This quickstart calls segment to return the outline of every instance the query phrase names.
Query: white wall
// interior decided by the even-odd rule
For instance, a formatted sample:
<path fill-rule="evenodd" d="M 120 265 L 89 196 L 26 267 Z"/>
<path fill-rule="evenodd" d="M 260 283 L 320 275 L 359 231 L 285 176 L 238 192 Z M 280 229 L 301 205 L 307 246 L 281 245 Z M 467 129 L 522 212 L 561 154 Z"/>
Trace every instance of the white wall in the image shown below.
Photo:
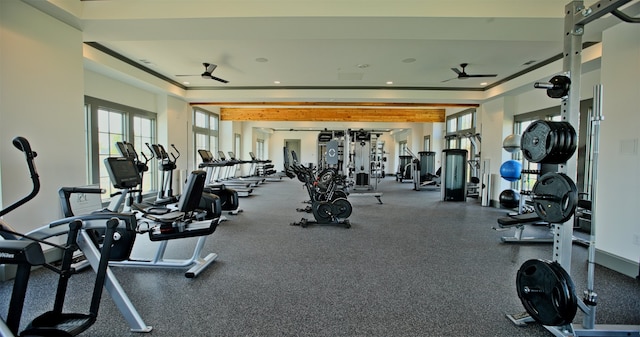
<path fill-rule="evenodd" d="M 490 171 L 492 175 L 492 179 L 490 188 L 492 193 L 491 200 L 498 200 L 498 196 L 501 191 L 510 187 L 508 182 L 500 178 L 499 171 L 500 165 L 506 160 L 511 159 L 510 154 L 502 149 L 502 142 L 505 136 L 512 133 L 513 127 L 513 118 L 514 110 L 512 97 L 501 97 L 485 103 L 477 110 L 477 122 L 482 126 L 482 143 L 481 162 L 487 160 L 490 162 Z"/>
<path fill-rule="evenodd" d="M 596 231 L 597 235 L 596 247 L 600 250 L 637 262 L 640 257 L 640 220 L 637 213 L 640 205 L 640 163 L 639 147 L 640 107 L 640 25 L 624 24 L 608 30 L 603 34 L 602 82 L 604 95 L 603 104 L 604 120 L 601 124 L 601 136 L 597 193 Z"/>
<path fill-rule="evenodd" d="M 170 96 L 158 95 L 158 99 L 167 104 L 166 116 L 167 124 L 166 128 L 168 137 L 166 143 L 160 143 L 167 147 L 167 151 L 174 152 L 176 151 L 170 147 L 172 143 L 180 154 L 176 163 L 177 169 L 173 175 L 173 188 L 175 196 L 180 194 L 188 173 L 194 170 L 194 141 L 191 130 L 193 114 L 191 108 L 188 103 L 181 99 Z"/>
<path fill-rule="evenodd" d="M 0 5 L 0 146 L 2 205 L 7 206 L 30 192 L 31 184 L 24 155 L 12 146 L 12 139 L 16 136 L 23 136 L 29 140 L 33 149 L 38 155 L 35 160 L 42 185 L 39 195 L 26 205 L 5 216 L 6 221 L 20 231 L 28 231 L 58 218 L 61 214 L 57 191 L 61 186 L 75 186 L 86 184 L 85 135 L 84 137 L 82 35 L 79 31 L 50 17 L 18 0 L 1 0 Z"/>
<path fill-rule="evenodd" d="M 105 100 L 151 112 L 155 112 L 159 109 L 155 94 L 146 90 L 140 88 L 111 78 L 96 72 L 84 69 L 84 83 L 85 81 L 84 91 L 85 95 Z"/>

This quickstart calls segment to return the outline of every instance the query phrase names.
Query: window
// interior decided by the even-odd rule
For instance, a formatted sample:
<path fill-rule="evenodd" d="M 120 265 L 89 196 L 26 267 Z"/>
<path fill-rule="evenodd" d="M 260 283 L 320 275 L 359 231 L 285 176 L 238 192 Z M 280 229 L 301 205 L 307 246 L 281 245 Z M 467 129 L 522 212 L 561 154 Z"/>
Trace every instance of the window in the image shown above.
<path fill-rule="evenodd" d="M 211 151 L 214 155 L 217 154 L 218 148 L 218 135 L 219 119 L 218 115 L 208 111 L 197 108 L 193 109 L 194 115 L 194 121 L 193 126 L 195 150 L 194 159 L 195 157 L 195 166 L 198 167 L 202 160 L 197 151 L 202 149 Z"/>
<path fill-rule="evenodd" d="M 458 147 L 458 138 L 452 137 L 448 137 L 450 138 L 446 138 L 447 149 L 457 149 Z"/>
<path fill-rule="evenodd" d="M 405 140 L 403 140 L 398 142 L 399 149 L 398 153 L 400 154 L 398 155 L 408 155 L 407 148 L 407 141 Z"/>
<path fill-rule="evenodd" d="M 109 200 L 109 195 L 117 191 L 112 185 L 107 171 L 103 161 L 108 157 L 121 156 L 115 142 L 127 141 L 133 144 L 141 161 L 145 160 L 146 143 L 154 143 L 155 137 L 155 114 L 150 112 L 87 96 L 85 97 L 86 129 L 87 136 L 88 184 L 98 184 L 108 192 L 103 195 L 103 201 Z M 149 171 L 145 172 L 142 189 L 144 193 L 151 193 L 156 187 L 157 167 L 149 164 Z"/>
<path fill-rule="evenodd" d="M 255 154 L 257 159 L 261 159 L 264 160 L 265 158 L 265 143 L 263 139 L 256 139 L 256 152 Z"/>
<path fill-rule="evenodd" d="M 446 123 L 447 127 L 447 133 L 454 132 L 458 130 L 457 125 L 457 118 L 453 117 L 455 118 L 448 118 Z"/>
<path fill-rule="evenodd" d="M 134 115 L 133 118 L 133 135 L 132 135 L 134 147 L 138 150 L 139 160 L 148 162 L 151 156 L 151 151 L 148 151 L 146 144 L 151 144 L 155 143 L 155 119 L 146 116 Z M 157 166 L 152 168 L 149 164 L 150 179 L 143 179 L 142 184 L 142 189 L 143 193 L 155 190 L 155 183 L 157 175 Z M 144 152 L 149 153 L 148 157 Z"/>
<path fill-rule="evenodd" d="M 465 149 L 469 150 L 469 155 L 472 156 L 475 154 L 469 140 L 470 137 L 476 137 L 475 127 L 476 113 L 476 109 L 468 109 L 446 117 L 446 124 L 447 128 L 445 137 L 447 149 Z"/>
<path fill-rule="evenodd" d="M 424 136 L 423 143 L 423 150 L 425 151 L 429 151 L 431 150 L 430 141 L 430 136 Z"/>
<path fill-rule="evenodd" d="M 476 109 L 468 109 L 446 117 L 446 124 L 447 128 L 446 133 L 446 137 L 457 136 L 459 139 L 459 136 L 464 136 L 470 133 L 475 133 L 475 123 Z"/>
<path fill-rule="evenodd" d="M 234 144 L 233 151 L 236 157 L 236 159 L 241 159 L 241 135 L 239 134 L 234 134 Z"/>
<path fill-rule="evenodd" d="M 447 131 L 445 137 L 447 149 L 463 149 L 467 150 L 467 162 L 470 166 L 470 170 L 467 170 L 467 179 L 473 176 L 478 177 L 479 161 L 479 155 L 480 149 L 477 148 L 479 141 L 479 136 L 476 132 L 475 126 L 476 118 L 476 109 L 468 109 L 446 117 Z"/>
<path fill-rule="evenodd" d="M 106 189 L 109 195 L 114 192 L 110 180 L 106 167 L 102 164 L 107 157 L 115 157 L 120 156 L 115 144 L 124 139 L 125 135 L 124 136 L 125 113 L 104 108 L 98 108 L 98 151 L 99 183 L 102 188 Z"/>

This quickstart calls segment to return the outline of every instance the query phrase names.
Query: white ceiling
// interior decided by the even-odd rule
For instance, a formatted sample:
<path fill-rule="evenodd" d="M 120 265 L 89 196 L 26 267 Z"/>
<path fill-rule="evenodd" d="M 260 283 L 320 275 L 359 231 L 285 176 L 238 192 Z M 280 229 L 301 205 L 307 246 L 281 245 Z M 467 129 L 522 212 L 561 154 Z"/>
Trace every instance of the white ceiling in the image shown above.
<path fill-rule="evenodd" d="M 402 91 L 431 90 L 449 92 L 480 91 L 513 77 L 562 53 L 565 0 L 284 0 L 278 1 L 256 0 L 95 0 L 91 1 L 23 0 L 82 30 L 84 41 L 95 43 L 173 81 L 188 92 L 199 92 L 191 100 L 215 100 L 227 93 L 243 92 L 243 99 L 267 100 L 264 93 L 286 90 L 288 100 L 309 99 L 309 90 L 354 92 L 344 98 L 357 101 L 360 92 L 384 89 Z M 600 41 L 600 31 L 620 21 L 609 16 L 589 25 L 583 42 Z M 450 68 L 459 68 L 460 63 L 468 63 L 467 72 L 471 74 L 498 74 L 492 78 L 451 79 L 457 76 Z M 228 80 L 228 85 L 201 77 L 203 61 L 219 65 L 212 75 Z M 640 2 L 633 3 L 624 11 L 634 16 L 639 12 Z"/>

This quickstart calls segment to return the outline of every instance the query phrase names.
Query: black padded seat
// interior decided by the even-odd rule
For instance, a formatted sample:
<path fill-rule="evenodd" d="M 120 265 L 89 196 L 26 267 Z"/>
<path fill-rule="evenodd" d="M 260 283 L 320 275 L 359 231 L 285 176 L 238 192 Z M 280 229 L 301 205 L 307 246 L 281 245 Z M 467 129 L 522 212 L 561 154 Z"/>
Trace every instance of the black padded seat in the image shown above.
<path fill-rule="evenodd" d="M 522 214 L 517 215 L 501 217 L 497 219 L 498 224 L 502 227 L 509 227 L 516 226 L 522 224 L 534 223 L 538 222 L 542 222 L 542 219 L 534 212 L 530 213 Z"/>

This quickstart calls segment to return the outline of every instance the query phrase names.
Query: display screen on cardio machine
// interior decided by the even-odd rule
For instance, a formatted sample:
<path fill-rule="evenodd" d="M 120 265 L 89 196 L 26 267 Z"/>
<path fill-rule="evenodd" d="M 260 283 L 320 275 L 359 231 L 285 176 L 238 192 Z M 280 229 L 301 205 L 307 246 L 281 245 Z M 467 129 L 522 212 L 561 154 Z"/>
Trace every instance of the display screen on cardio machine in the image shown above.
<path fill-rule="evenodd" d="M 137 187 L 141 182 L 141 178 L 134 162 L 131 158 L 117 157 L 107 157 L 104 161 L 112 183 L 114 187 L 124 189 Z"/>
<path fill-rule="evenodd" d="M 201 149 L 197 151 L 201 157 L 202 161 L 205 163 L 212 162 L 214 159 L 213 155 L 210 150 Z"/>

